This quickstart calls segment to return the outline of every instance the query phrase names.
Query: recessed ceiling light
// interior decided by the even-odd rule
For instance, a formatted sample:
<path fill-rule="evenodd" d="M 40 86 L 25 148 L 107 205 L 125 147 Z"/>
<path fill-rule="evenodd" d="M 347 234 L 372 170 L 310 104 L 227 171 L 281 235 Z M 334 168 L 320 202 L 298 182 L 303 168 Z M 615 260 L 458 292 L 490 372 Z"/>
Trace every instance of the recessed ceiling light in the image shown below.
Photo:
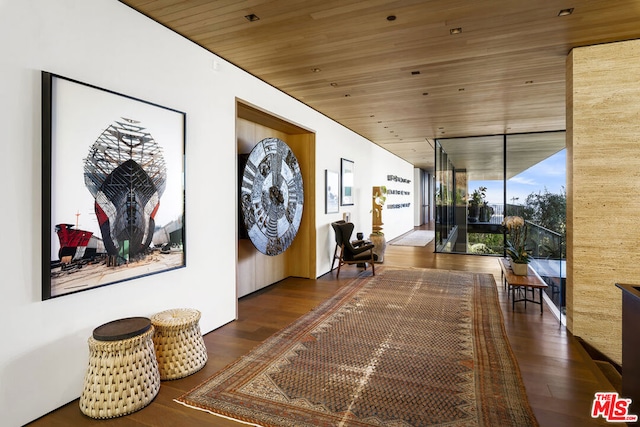
<path fill-rule="evenodd" d="M 396 20 L 396 16 L 394 15 L 390 15 L 385 18 L 389 21 L 394 21 Z"/>
<path fill-rule="evenodd" d="M 249 14 L 244 16 L 247 20 L 251 22 L 255 22 L 256 21 L 261 19 L 256 15 L 254 14 Z"/>
<path fill-rule="evenodd" d="M 563 9 L 559 11 L 558 16 L 567 16 L 572 14 L 574 9 L 575 8 L 570 8 L 566 9 Z"/>
<path fill-rule="evenodd" d="M 330 82 L 330 86 L 335 87 L 339 86 L 338 85 L 336 82 L 332 82 L 331 84 Z"/>
<path fill-rule="evenodd" d="M 313 68 L 310 70 L 314 73 L 318 73 L 321 72 L 321 69 L 319 68 Z"/>
<path fill-rule="evenodd" d="M 454 28 L 450 29 L 450 35 L 453 35 L 462 33 L 462 28 L 460 27 L 456 27 L 458 28 Z"/>

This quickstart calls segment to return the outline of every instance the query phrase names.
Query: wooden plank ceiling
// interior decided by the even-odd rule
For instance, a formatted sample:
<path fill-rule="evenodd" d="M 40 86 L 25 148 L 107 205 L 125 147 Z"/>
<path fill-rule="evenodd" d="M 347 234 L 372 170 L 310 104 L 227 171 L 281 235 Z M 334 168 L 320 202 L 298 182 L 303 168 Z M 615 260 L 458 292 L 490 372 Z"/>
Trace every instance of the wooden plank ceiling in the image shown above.
<path fill-rule="evenodd" d="M 568 52 L 574 47 L 640 38 L 640 0 L 486 0 L 243 0 L 120 0 L 126 4 L 342 124 L 418 167 L 433 170 L 433 141 L 438 138 L 559 130 L 565 129 L 565 62 Z M 561 9 L 571 9 L 573 14 L 559 17 Z"/>

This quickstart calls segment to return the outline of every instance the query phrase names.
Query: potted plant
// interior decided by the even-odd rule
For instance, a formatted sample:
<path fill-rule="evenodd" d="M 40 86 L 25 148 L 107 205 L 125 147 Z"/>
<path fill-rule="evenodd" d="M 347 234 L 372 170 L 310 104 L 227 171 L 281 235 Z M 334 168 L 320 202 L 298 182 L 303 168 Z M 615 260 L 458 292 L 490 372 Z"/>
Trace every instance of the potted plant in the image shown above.
<path fill-rule="evenodd" d="M 494 213 L 494 208 L 490 206 L 489 206 L 487 201 L 482 201 L 484 202 L 480 205 L 479 216 L 479 221 L 482 222 L 489 222 Z"/>
<path fill-rule="evenodd" d="M 526 246 L 527 235 L 528 231 L 525 222 L 523 218 L 519 216 L 506 216 L 502 224 L 505 228 L 507 236 L 505 246 L 506 252 L 511 262 L 511 267 L 515 275 L 528 275 L 528 265 L 531 260 L 531 256 Z"/>
<path fill-rule="evenodd" d="M 382 210 L 386 200 L 387 194 L 387 190 L 386 186 L 374 186 L 372 193 L 372 232 L 370 236 L 370 241 L 375 244 L 373 251 L 378 257 L 378 262 L 383 262 L 384 253 L 386 246 L 386 240 L 382 231 L 383 226 L 382 217 Z"/>
<path fill-rule="evenodd" d="M 480 218 L 480 210 L 481 206 L 486 205 L 485 200 L 487 187 L 482 186 L 477 189 L 469 196 L 468 205 L 468 222 L 477 222 Z"/>

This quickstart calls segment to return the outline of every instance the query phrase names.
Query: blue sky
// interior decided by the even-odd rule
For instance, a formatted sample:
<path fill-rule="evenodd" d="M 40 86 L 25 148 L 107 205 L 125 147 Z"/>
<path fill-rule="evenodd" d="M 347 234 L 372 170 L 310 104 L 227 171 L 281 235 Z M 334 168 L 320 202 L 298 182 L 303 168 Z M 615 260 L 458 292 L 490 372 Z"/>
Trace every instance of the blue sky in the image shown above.
<path fill-rule="evenodd" d="M 566 148 L 512 178 L 507 183 L 507 202 L 515 204 L 524 204 L 527 196 L 532 193 L 543 192 L 545 188 L 552 193 L 558 194 L 562 192 L 563 186 L 566 190 Z M 503 186 L 502 181 L 469 181 L 469 192 L 471 192 L 481 186 L 487 187 L 486 200 L 492 204 L 503 204 Z"/>

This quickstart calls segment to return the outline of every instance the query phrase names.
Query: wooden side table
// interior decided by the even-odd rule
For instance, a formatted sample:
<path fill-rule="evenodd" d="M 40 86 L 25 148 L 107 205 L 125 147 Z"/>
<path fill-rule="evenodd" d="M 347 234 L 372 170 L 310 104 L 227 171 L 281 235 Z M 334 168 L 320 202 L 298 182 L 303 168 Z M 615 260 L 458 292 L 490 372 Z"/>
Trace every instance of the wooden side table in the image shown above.
<path fill-rule="evenodd" d="M 100 326 L 93 331 L 93 335 L 88 340 L 90 352 L 89 363 L 84 382 L 84 387 L 79 403 L 81 411 L 89 417 L 99 419 L 113 418 L 129 414 L 145 407 L 154 399 L 160 389 L 160 378 L 152 339 L 154 332 L 150 319 L 142 317 L 133 317 L 113 321 Z"/>
<path fill-rule="evenodd" d="M 527 302 L 535 303 L 540 305 L 540 312 L 543 313 L 543 298 L 542 293 L 548 286 L 536 272 L 528 265 L 528 276 L 514 274 L 509 260 L 505 258 L 498 258 L 501 268 L 501 273 L 504 285 L 507 289 L 508 293 L 511 293 L 512 305 L 512 311 L 514 310 L 516 302 L 524 302 L 525 310 Z M 521 298 L 516 300 L 515 289 L 520 289 L 524 290 L 524 296 Z M 534 295 L 531 299 L 527 298 L 527 290 L 531 290 Z M 535 292 L 536 288 L 539 292 L 539 300 L 535 301 Z"/>
<path fill-rule="evenodd" d="M 201 314 L 198 310 L 182 308 L 184 309 L 171 309 L 152 315 L 151 320 L 155 328 L 155 334 L 153 338 L 161 379 L 166 380 L 183 378 L 198 371 L 206 364 L 208 355 L 199 326 Z"/>

